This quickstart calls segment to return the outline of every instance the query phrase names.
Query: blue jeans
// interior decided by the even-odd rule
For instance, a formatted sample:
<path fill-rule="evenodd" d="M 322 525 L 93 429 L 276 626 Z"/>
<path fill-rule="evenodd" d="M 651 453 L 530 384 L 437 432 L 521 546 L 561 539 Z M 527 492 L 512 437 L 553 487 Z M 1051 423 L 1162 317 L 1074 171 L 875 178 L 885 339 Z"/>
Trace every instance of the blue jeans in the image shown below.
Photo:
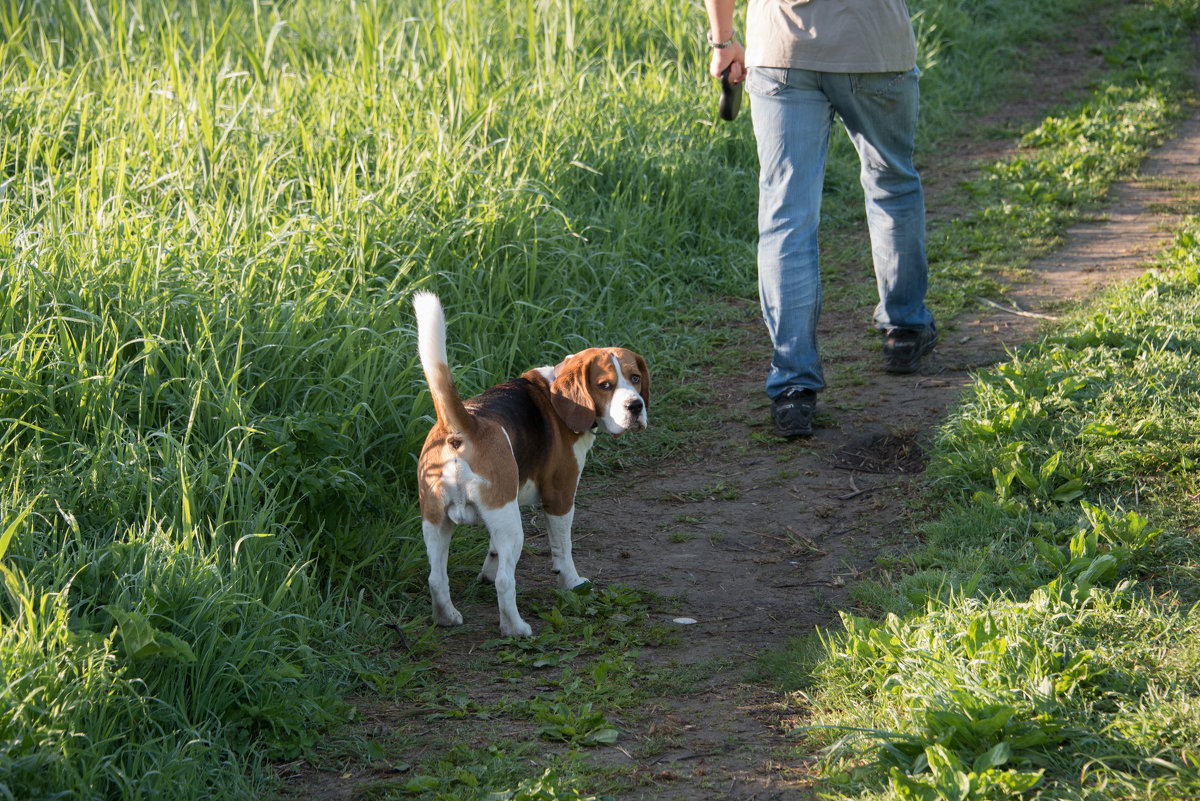
<path fill-rule="evenodd" d="M 923 190 L 913 159 L 919 97 L 917 67 L 906 73 L 841 74 L 792 69 L 751 67 L 746 82 L 760 162 L 758 271 L 761 305 L 775 351 L 765 388 L 772 399 L 790 387 L 820 390 L 825 384 L 816 340 L 821 298 L 817 232 L 829 139 L 835 115 L 840 118 L 861 160 L 860 180 L 863 188 L 879 299 L 873 318 L 878 329 L 924 329 L 934 322 L 924 302 L 928 281 Z"/>

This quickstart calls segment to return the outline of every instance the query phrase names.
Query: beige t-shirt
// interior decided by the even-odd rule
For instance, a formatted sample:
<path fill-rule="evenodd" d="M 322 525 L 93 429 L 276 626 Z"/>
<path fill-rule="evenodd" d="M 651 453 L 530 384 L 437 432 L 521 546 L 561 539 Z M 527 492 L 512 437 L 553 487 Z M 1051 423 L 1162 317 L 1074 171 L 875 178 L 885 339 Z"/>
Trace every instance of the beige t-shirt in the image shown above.
<path fill-rule="evenodd" d="M 916 42 L 905 0 L 750 0 L 747 13 L 746 62 L 747 67 L 791 67 L 823 72 L 901 72 L 910 70 L 916 62 Z"/>

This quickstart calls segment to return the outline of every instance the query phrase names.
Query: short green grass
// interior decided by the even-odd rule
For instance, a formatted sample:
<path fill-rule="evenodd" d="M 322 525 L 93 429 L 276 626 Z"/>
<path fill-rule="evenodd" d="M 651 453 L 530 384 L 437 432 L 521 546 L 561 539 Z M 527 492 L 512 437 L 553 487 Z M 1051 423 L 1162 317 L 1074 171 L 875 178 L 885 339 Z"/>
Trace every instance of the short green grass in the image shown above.
<path fill-rule="evenodd" d="M 613 711 L 629 707 L 639 641 L 670 642 L 670 633 L 645 621 L 645 599 L 628 590 L 536 600 L 548 630 L 531 643 L 490 643 L 483 659 L 514 672 L 540 660 L 555 678 L 542 700 L 479 710 L 436 673 L 412 483 L 413 461 L 431 412 L 414 357 L 409 295 L 418 287 L 438 290 L 448 307 L 452 360 L 465 393 L 598 340 L 636 346 L 662 368 L 654 394 L 663 424 L 640 444 L 598 449 L 597 472 L 658 452 L 706 412 L 693 380 L 724 336 L 715 296 L 753 297 L 754 148 L 747 126 L 716 124 L 698 6 L 650 0 L 596 9 L 569 2 L 191 2 L 0 2 L 0 669 L 0 793 L 14 797 L 139 798 L 263 798 L 276 784 L 269 763 L 303 756 L 326 765 L 388 759 L 378 741 L 339 742 L 351 690 L 405 699 L 437 715 L 514 715 L 561 749 L 549 769 L 529 771 L 524 743 L 453 747 L 372 793 L 433 797 L 575 798 L 622 783 L 621 775 L 588 769 L 577 753 L 613 737 Z M 930 234 L 939 314 L 963 308 L 1090 206 L 1179 113 L 1180 70 L 1196 3 L 1159 0 L 1116 9 L 1109 75 L 1082 107 L 1063 111 L 1026 136 L 1028 155 L 995 168 L 968 192 L 968 216 Z M 969 129 L 970 116 L 1003 98 L 1008 74 L 1032 62 L 1045 35 L 1101 4 L 931 0 L 912 4 L 923 56 L 923 148 Z M 1105 451 L 1104 494 L 1080 485 L 1109 519 L 1099 527 L 1137 538 L 1112 500 L 1174 498 L 1148 529 L 1165 531 L 1119 564 L 1187 599 L 1195 593 L 1185 537 L 1191 470 L 1164 471 L 1181 419 L 1153 400 L 1174 387 L 1150 384 L 1118 393 L 1120 404 L 1080 436 Z M 947 621 L 973 601 L 960 587 L 1045 591 L 1049 603 L 1072 604 L 1085 577 L 1108 610 L 1139 602 L 1136 590 L 1105 584 L 1111 540 L 1054 517 L 1042 552 L 1025 545 L 1025 584 L 990 575 L 892 601 L 905 616 L 938 598 Z M 1042 513 L 1070 481 L 1092 476 L 1075 440 L 1032 441 L 987 471 L 994 434 L 947 432 L 947 460 L 983 484 L 945 488 L 946 493 L 985 493 L 992 516 Z M 1017 624 L 1029 660 L 1054 667 L 1088 700 L 1110 691 L 1109 640 L 1063 641 L 1083 660 L 1041 653 L 1038 630 Z M 1117 313 L 1100 316 L 1059 347 L 1180 356 L 1180 340 Z M 833 231 L 861 226 L 853 156 L 839 140 L 831 161 L 827 219 Z M 1138 695 L 1146 716 L 1127 715 L 1105 743 L 1162 739 L 1155 715 L 1187 730 L 1182 695 Z M 963 753 L 945 745 L 920 761 L 914 741 L 895 742 L 902 778 L 867 771 L 863 787 L 926 782 L 926 762 L 952 780 Z M 1139 678 L 1164 669 L 1186 677 L 1194 659 L 1182 645 L 1120 668 Z M 986 413 L 993 426 L 1040 429 L 1041 396 Z M 468 535 L 452 566 L 456 581 L 473 573 L 483 541 Z M 1144 414 L 1152 449 L 1128 451 L 1127 414 Z M 1071 612 L 1075 626 L 1117 631 L 1116 623 Z M 1009 378 L 1040 388 L 1038 369 L 1015 365 Z M 1064 559 L 1064 578 L 1053 593 L 1040 582 Z M 941 551 L 925 557 L 925 588 L 934 584 Z M 1160 754 L 1185 774 L 1191 756 Z M 1187 295 L 1165 280 L 1155 296 Z M 919 638 L 922 622 L 895 623 Z"/>
<path fill-rule="evenodd" d="M 822 791 L 829 798 L 933 799 L 1036 798 L 1052 799 L 1191 798 L 1200 793 L 1200 728 L 1197 717 L 1197 548 L 1200 388 L 1194 363 L 1200 336 L 1200 218 L 1191 215 L 1146 275 L 1065 316 L 1040 341 L 1013 354 L 1011 361 L 978 375 L 969 394 L 941 428 L 930 463 L 927 505 L 945 511 L 921 525 L 922 545 L 912 553 L 889 559 L 882 577 L 856 588 L 856 599 L 877 617 L 843 616 L 843 627 L 762 658 L 758 669 L 792 694 L 811 719 L 795 731 L 797 760 L 819 754 Z M 1118 53 L 1142 52 L 1138 59 L 1110 59 L 1126 69 L 1078 110 L 1054 117 L 1024 138 L 1039 149 L 995 170 L 989 180 L 1024 183 L 1033 165 L 1088 163 L 1088 152 L 1121 156 L 1125 145 L 1104 140 L 1080 147 L 1096 127 L 1115 128 L 1112 99 L 1131 111 L 1151 103 L 1142 81 L 1148 72 L 1169 70 L 1145 57 L 1150 43 L 1185 17 L 1118 19 L 1118 27 L 1136 40 L 1118 45 Z M 1173 186 L 1183 212 L 1199 187 L 1186 183 Z M 1023 210 L 1012 218 L 1022 228 L 1044 224 Z M 1193 3 L 1185 16 L 1194 26 L 1198 10 Z M 1063 167 L 1066 176 L 1090 170 Z"/>

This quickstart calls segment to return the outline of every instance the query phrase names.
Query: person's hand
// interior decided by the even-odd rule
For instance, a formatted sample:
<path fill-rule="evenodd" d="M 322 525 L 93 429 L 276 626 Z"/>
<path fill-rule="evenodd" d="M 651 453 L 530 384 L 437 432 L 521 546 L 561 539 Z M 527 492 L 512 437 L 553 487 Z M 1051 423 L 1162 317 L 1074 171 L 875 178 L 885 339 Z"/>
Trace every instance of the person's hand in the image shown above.
<path fill-rule="evenodd" d="M 742 44 L 735 40 L 727 47 L 720 49 L 713 49 L 710 64 L 710 74 L 715 78 L 719 78 L 726 68 L 730 69 L 730 81 L 735 84 L 744 80 L 746 76 L 745 61 L 745 50 Z"/>

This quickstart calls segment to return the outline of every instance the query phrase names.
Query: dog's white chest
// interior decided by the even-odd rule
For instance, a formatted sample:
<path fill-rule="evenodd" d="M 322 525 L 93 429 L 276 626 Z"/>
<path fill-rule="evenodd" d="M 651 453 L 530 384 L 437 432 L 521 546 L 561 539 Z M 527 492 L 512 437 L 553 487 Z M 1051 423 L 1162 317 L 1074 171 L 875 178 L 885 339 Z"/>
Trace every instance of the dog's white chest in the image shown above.
<path fill-rule="evenodd" d="M 532 480 L 528 480 L 519 488 L 517 500 L 518 504 L 525 506 L 537 503 L 540 499 L 540 494 L 537 486 Z"/>
<path fill-rule="evenodd" d="M 573 446 L 573 451 L 580 475 L 584 467 L 587 455 L 594 443 L 596 435 L 593 431 L 589 431 L 582 434 Z"/>

